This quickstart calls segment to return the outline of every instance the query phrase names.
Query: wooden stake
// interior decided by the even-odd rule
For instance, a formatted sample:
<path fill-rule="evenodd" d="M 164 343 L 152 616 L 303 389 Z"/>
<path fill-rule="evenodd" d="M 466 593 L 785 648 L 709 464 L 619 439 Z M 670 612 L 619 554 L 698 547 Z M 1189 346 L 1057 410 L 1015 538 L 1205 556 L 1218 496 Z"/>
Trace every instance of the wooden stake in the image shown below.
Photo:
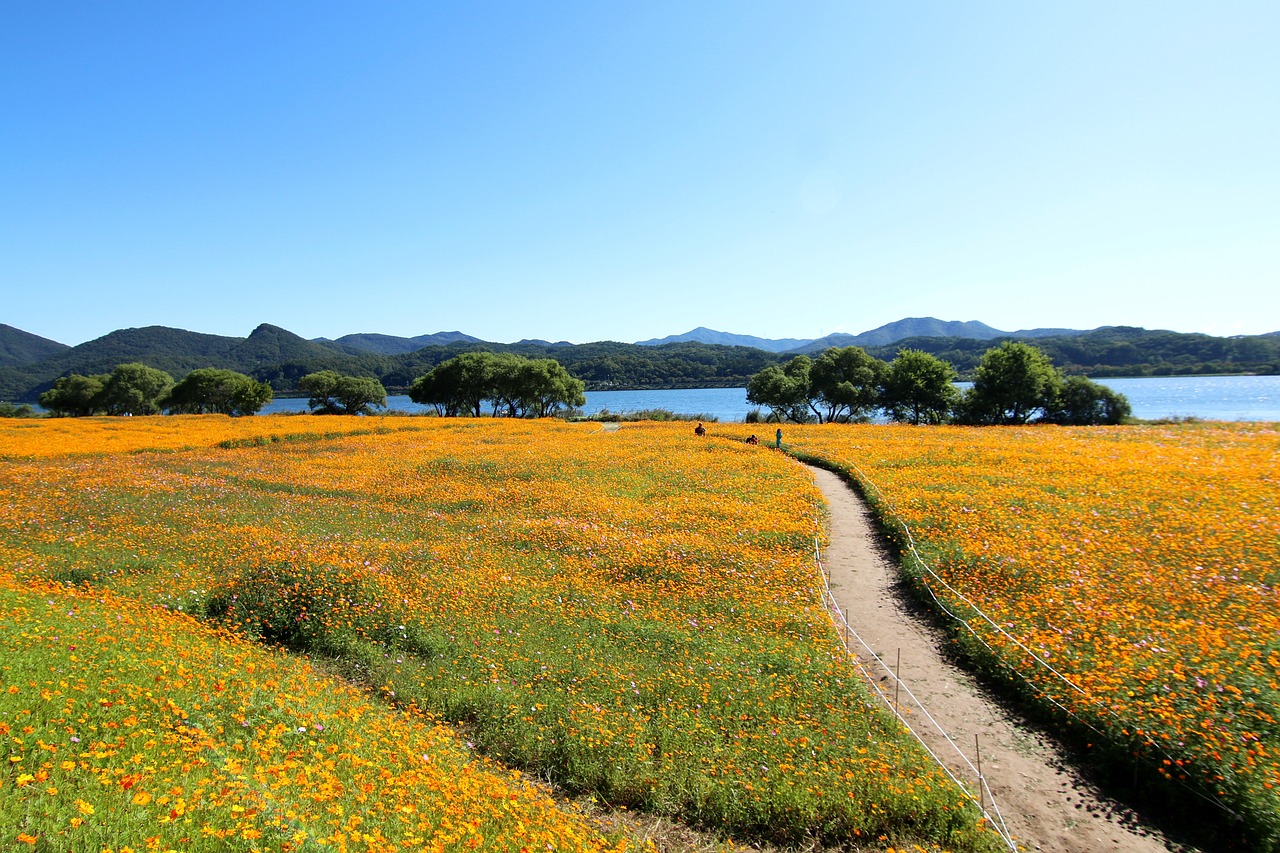
<path fill-rule="evenodd" d="M 978 774 L 978 785 L 980 797 L 980 810 L 985 813 L 985 794 L 981 762 L 981 756 L 979 740 L 979 735 L 975 732 L 975 749 Z"/>
<path fill-rule="evenodd" d="M 901 648 L 897 649 L 897 658 L 895 666 L 895 682 L 894 705 L 895 714 L 899 713 L 899 694 L 900 676 Z"/>

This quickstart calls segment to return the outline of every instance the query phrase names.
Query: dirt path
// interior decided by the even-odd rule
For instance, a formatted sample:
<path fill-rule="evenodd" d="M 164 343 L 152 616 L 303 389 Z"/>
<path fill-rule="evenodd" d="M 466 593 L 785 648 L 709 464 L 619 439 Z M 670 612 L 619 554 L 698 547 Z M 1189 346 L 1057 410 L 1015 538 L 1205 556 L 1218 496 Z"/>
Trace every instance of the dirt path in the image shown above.
<path fill-rule="evenodd" d="M 1187 848 L 1171 846 L 1130 811 L 1103 797 L 1068 768 L 1053 743 L 1017 721 L 985 695 L 970 676 L 945 660 L 940 653 L 941 636 L 905 604 L 894 559 L 884 548 L 865 503 L 837 475 L 813 467 L 814 478 L 830 505 L 831 544 L 823 557 L 833 596 L 853 629 L 892 668 L 900 658 L 900 678 L 975 765 L 975 734 L 980 744 L 982 771 L 1005 822 L 1020 850 L 1068 853 L 1143 853 Z M 916 725 L 920 713 L 908 715 L 935 754 L 941 758 L 957 777 L 974 787 L 976 774 L 936 730 Z M 850 648 L 867 665 L 874 664 L 861 644 L 850 636 Z M 892 677 L 880 669 L 876 676 Z"/>

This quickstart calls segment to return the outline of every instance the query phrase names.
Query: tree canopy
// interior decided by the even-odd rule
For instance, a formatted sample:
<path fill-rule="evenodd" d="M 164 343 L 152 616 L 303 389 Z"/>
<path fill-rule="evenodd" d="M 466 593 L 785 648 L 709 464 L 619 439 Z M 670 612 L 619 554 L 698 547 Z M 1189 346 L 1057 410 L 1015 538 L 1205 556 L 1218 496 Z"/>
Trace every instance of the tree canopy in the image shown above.
<path fill-rule="evenodd" d="M 815 360 L 810 370 L 810 404 L 821 422 L 833 423 L 867 421 L 879 406 L 879 386 L 886 368 L 885 364 L 856 345 L 827 349 Z"/>
<path fill-rule="evenodd" d="M 72 374 L 57 379 L 49 390 L 39 395 L 38 402 L 43 408 L 58 416 L 79 417 L 91 416 L 101 411 L 100 395 L 110 374 L 88 376 L 79 374 Z"/>
<path fill-rule="evenodd" d="M 257 414 L 273 397 L 271 386 L 234 371 L 214 368 L 205 368 L 192 371 L 174 386 L 162 402 L 163 407 L 172 414 L 200 414 L 213 413 L 239 416 Z"/>
<path fill-rule="evenodd" d="M 948 421 L 960 395 L 954 384 L 957 373 L 951 364 L 919 350 L 903 349 L 888 366 L 882 380 L 880 405 L 892 421 L 914 424 L 940 424 Z"/>
<path fill-rule="evenodd" d="M 1049 422 L 1066 425 L 1113 425 L 1121 423 L 1132 414 L 1131 406 L 1124 395 L 1081 376 L 1069 376 L 1063 381 L 1055 398 L 1045 414 L 1045 419 Z"/>
<path fill-rule="evenodd" d="M 510 353 L 475 351 L 461 354 L 441 363 L 416 379 L 409 388 L 409 397 L 417 403 L 434 406 L 438 413 L 445 416 L 469 415 L 479 417 L 486 401 L 492 404 L 492 415 L 502 411 L 509 417 L 548 417 L 564 407 L 577 407 L 585 404 L 584 384 L 571 376 L 556 360 L 548 358 L 532 359 Z"/>
<path fill-rule="evenodd" d="M 1008 341 L 986 351 L 977 366 L 973 385 L 965 394 L 961 404 L 963 421 L 976 424 L 1025 424 L 1037 414 L 1044 414 L 1052 407 L 1062 382 L 1062 376 L 1044 352 L 1034 346 L 1021 342 Z"/>
<path fill-rule="evenodd" d="M 1023 424 L 1035 419 L 1061 424 L 1116 424 L 1131 416 L 1130 406 L 1124 396 L 1082 377 L 1064 378 L 1045 353 L 1026 343 L 1007 341 L 983 354 L 976 370 L 974 386 L 961 395 L 955 386 L 956 370 L 951 364 L 927 352 L 905 348 L 888 365 L 857 347 L 829 348 L 814 359 L 800 355 L 781 365 L 768 366 L 751 377 L 747 384 L 747 401 L 769 407 L 774 420 L 823 423 L 865 421 L 880 409 L 890 420 L 915 424 L 938 424 L 953 421 L 974 424 Z"/>
<path fill-rule="evenodd" d="M 160 413 L 162 400 L 174 383 L 172 376 L 164 371 L 135 362 L 120 365 L 107 377 L 96 399 L 99 408 L 110 415 L 152 415 Z"/>
<path fill-rule="evenodd" d="M 866 421 L 878 406 L 878 385 L 886 365 L 857 346 L 828 348 L 815 359 L 805 355 L 796 356 L 782 366 L 770 366 L 751 377 L 747 385 L 747 398 L 749 402 L 769 407 L 775 419 L 802 423 L 814 421 L 820 423 Z"/>
<path fill-rule="evenodd" d="M 793 358 L 782 366 L 770 365 L 749 378 L 747 385 L 747 400 L 751 403 L 768 407 L 775 420 L 803 423 L 812 420 L 813 415 L 810 408 L 809 392 L 812 361 L 808 356 L 801 355 Z"/>
<path fill-rule="evenodd" d="M 302 376 L 298 381 L 298 388 L 309 395 L 309 405 L 312 411 L 319 414 L 360 415 L 372 414 L 374 408 L 386 408 L 386 390 L 377 379 L 368 377 L 345 376 L 329 369 Z"/>

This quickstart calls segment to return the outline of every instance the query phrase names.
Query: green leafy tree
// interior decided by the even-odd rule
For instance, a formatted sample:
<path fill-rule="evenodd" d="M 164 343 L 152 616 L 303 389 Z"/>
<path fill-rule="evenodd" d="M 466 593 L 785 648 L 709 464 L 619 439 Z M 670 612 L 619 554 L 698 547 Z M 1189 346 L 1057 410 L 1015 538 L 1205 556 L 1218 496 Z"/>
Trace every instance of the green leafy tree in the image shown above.
<path fill-rule="evenodd" d="M 9 402 L 0 402 L 0 418 L 29 418 L 38 416 L 35 410 L 30 404 L 15 405 Z"/>
<path fill-rule="evenodd" d="M 1082 376 L 1070 376 L 1064 380 L 1055 399 L 1047 411 L 1045 419 L 1051 422 L 1066 425 L 1112 425 L 1119 424 L 1132 415 L 1130 403 L 1124 395 Z"/>
<path fill-rule="evenodd" d="M 957 373 L 951 364 L 920 350 L 902 349 L 889 364 L 882 380 L 880 406 L 893 421 L 915 424 L 941 424 L 947 421 L 960 396 L 954 384 Z"/>
<path fill-rule="evenodd" d="M 97 399 L 101 409 L 110 415 L 154 415 L 160 413 L 162 400 L 175 383 L 172 376 L 164 371 L 136 362 L 117 366 L 107 379 Z"/>
<path fill-rule="evenodd" d="M 859 346 L 831 347 L 821 353 L 811 366 L 809 373 L 809 394 L 810 406 L 820 423 L 853 422 L 867 421 L 879 405 L 879 388 L 886 366 L 882 361 L 871 356 Z"/>
<path fill-rule="evenodd" d="M 49 390 L 41 394 L 38 399 L 40 406 L 57 416 L 68 416 L 77 417 L 90 416 L 102 412 L 101 395 L 110 374 L 105 374 L 89 376 L 77 374 L 57 378 Z"/>
<path fill-rule="evenodd" d="M 510 417 L 547 417 L 566 407 L 585 405 L 584 383 L 572 376 L 554 358 L 532 359 L 509 353 L 500 354 L 478 351 L 465 353 L 443 362 L 415 380 L 408 391 L 414 402 L 435 407 L 438 413 L 445 416 L 457 416 L 464 413 L 478 417 L 486 400 L 492 402 L 495 417 L 501 409 Z"/>
<path fill-rule="evenodd" d="M 584 383 L 570 375 L 558 361 L 549 358 L 531 359 L 516 357 L 514 361 L 504 360 L 499 366 L 496 377 L 496 394 L 507 407 L 509 416 L 541 418 L 552 416 L 564 408 L 582 407 L 586 403 Z"/>
<path fill-rule="evenodd" d="M 257 414 L 273 397 L 270 385 L 234 371 L 214 368 L 202 368 L 190 372 L 170 390 L 162 405 L 171 414 L 201 414 L 212 413 L 238 416 Z"/>
<path fill-rule="evenodd" d="M 1052 364 L 1048 356 L 1036 347 L 1022 342 L 1006 341 L 998 347 L 986 350 L 976 369 L 974 384 L 965 394 L 961 404 L 962 419 L 969 423 L 982 424 L 1025 424 L 1038 413 L 1043 413 L 1052 407 L 1062 383 L 1061 374 Z"/>
<path fill-rule="evenodd" d="M 386 390 L 376 378 L 345 376 L 331 370 L 324 370 L 302 376 L 298 382 L 298 388 L 309 395 L 309 405 L 312 411 L 319 414 L 360 415 L 372 414 L 375 407 L 383 409 L 386 405 Z"/>
<path fill-rule="evenodd" d="M 465 413 L 475 417 L 481 416 L 483 402 L 495 396 L 495 379 L 500 360 L 493 352 L 475 351 L 461 354 L 437 365 L 414 381 L 409 389 L 409 396 L 414 402 L 435 407 L 441 415 L 453 417 Z"/>
<path fill-rule="evenodd" d="M 776 419 L 805 424 L 813 419 L 813 411 L 810 405 L 810 372 L 814 363 L 808 356 L 798 355 L 782 366 L 774 365 L 766 367 L 749 378 L 747 385 L 747 400 L 754 404 L 768 407 Z"/>

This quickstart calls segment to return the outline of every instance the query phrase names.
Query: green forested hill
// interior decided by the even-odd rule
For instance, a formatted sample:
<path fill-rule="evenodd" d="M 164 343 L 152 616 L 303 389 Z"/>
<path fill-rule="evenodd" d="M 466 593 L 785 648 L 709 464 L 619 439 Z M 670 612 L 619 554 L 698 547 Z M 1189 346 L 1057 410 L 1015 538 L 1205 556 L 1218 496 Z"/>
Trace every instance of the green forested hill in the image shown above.
<path fill-rule="evenodd" d="M 1089 332 L 1060 336 L 1037 337 L 1028 341 L 1049 355 L 1054 364 L 1068 373 L 1095 377 L 1248 373 L 1280 373 L 1280 337 L 1273 335 L 1224 337 L 1127 327 L 1103 327 Z M 957 338 L 908 338 L 886 346 L 867 348 L 872 355 L 889 361 L 901 347 L 923 350 L 953 364 L 962 375 L 974 368 L 987 349 L 1011 338 L 984 340 Z"/>
<path fill-rule="evenodd" d="M 32 364 L 53 356 L 69 348 L 67 345 L 46 339 L 5 324 L 0 324 L 0 365 L 19 365 Z"/>
<path fill-rule="evenodd" d="M 583 380 L 589 389 L 685 387 L 743 387 L 749 377 L 766 366 L 784 360 L 783 356 L 757 349 L 695 343 L 681 343 L 651 346 L 614 342 L 600 342 L 570 346 L 524 342 L 519 344 L 487 344 L 457 343 L 444 346 L 433 346 L 390 359 L 391 367 L 381 378 L 388 388 L 405 387 L 415 378 L 437 364 L 462 352 L 480 349 L 498 352 L 511 352 L 530 358 L 552 358 L 559 362 L 575 377 Z"/>
<path fill-rule="evenodd" d="M 282 329 L 264 323 L 245 338 L 226 337 L 157 326 L 119 330 L 89 342 L 64 349 L 38 362 L 0 367 L 0 400 L 32 401 L 58 377 L 69 373 L 90 374 L 108 373 L 121 363 L 141 362 L 180 378 L 195 368 L 210 367 L 232 369 L 272 383 L 277 390 L 291 389 L 299 376 L 329 367 L 346 373 L 375 376 L 387 369 L 383 359 L 376 356 L 357 356 L 323 344 L 311 342 Z"/>
<path fill-rule="evenodd" d="M 270 383 L 277 391 L 293 391 L 299 377 L 325 368 L 352 375 L 378 377 L 391 392 L 402 390 L 431 367 L 462 352 L 479 349 L 555 359 L 591 390 L 676 387 L 740 387 L 765 366 L 789 360 L 795 353 L 775 353 L 756 348 L 685 342 L 652 346 L 607 341 L 578 345 L 531 342 L 500 344 L 459 341 L 398 354 L 360 352 L 338 342 L 309 341 L 280 328 L 263 323 L 246 338 L 224 337 L 162 327 L 121 330 L 69 349 L 10 327 L 0 327 L 0 346 L 12 341 L 13 355 L 0 359 L 0 400 L 31 402 L 60 375 L 107 373 L 120 364 L 137 360 L 180 378 L 197 367 L 233 369 Z M 1125 327 L 1105 327 L 1088 332 L 1032 339 L 1064 371 L 1097 377 L 1218 373 L 1280 373 L 1280 334 L 1227 338 Z M 974 368 L 984 352 L 1001 341 L 946 337 L 917 337 L 867 349 L 873 356 L 890 361 L 901 348 L 921 349 L 953 363 L 962 375 Z"/>

